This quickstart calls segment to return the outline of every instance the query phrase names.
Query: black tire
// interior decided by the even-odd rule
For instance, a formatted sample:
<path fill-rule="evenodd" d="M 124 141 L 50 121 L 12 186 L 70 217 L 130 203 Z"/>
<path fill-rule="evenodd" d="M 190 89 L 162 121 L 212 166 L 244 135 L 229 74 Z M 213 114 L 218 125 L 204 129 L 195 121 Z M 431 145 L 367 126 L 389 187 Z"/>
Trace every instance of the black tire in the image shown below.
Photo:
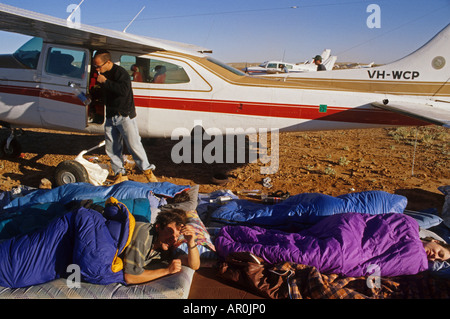
<path fill-rule="evenodd" d="M 55 176 L 55 184 L 58 186 L 66 185 L 67 184 L 81 182 L 85 183 L 89 183 L 89 176 L 87 171 L 83 165 L 73 160 L 67 160 L 62 162 L 56 167 Z"/>
<path fill-rule="evenodd" d="M 212 182 L 217 185 L 227 184 L 225 183 L 229 182 L 229 177 L 225 174 L 221 173 L 217 173 L 212 176 Z"/>
<path fill-rule="evenodd" d="M 7 139 L 6 139 L 1 142 L 1 150 L 0 152 L 2 157 L 7 158 L 18 158 L 21 153 L 21 146 L 19 142 L 18 142 L 16 138 L 13 138 L 10 143 L 8 149 L 6 145 L 7 143 Z"/>

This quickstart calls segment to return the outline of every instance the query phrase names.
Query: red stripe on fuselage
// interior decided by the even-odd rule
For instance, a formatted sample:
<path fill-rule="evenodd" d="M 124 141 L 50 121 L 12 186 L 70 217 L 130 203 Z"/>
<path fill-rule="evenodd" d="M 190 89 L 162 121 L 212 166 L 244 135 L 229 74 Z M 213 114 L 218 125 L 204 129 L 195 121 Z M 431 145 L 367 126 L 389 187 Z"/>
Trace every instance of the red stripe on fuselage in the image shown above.
<path fill-rule="evenodd" d="M 56 101 L 78 105 L 85 106 L 77 97 L 70 93 L 53 90 L 39 88 L 16 86 L 10 86 L 0 85 L 0 92 L 5 93 L 19 95 L 24 95 L 44 98 Z"/>
<path fill-rule="evenodd" d="M 255 116 L 285 118 L 314 120 L 332 121 L 371 124 L 394 125 L 425 125 L 430 123 L 417 120 L 392 112 L 376 109 L 362 108 L 351 108 L 327 106 L 325 112 L 321 112 L 319 105 L 315 106 L 311 105 L 299 105 L 272 103 L 263 103 L 240 101 L 216 100 L 152 97 L 146 96 L 135 96 L 135 102 L 137 107 L 193 111 Z"/>
<path fill-rule="evenodd" d="M 136 106 L 144 108 L 156 108 L 160 109 L 231 114 L 255 116 L 285 118 L 330 121 L 357 123 L 389 125 L 426 125 L 430 123 L 417 120 L 392 112 L 382 110 L 365 108 L 351 108 L 327 106 L 325 112 L 320 112 L 320 105 L 300 105 L 272 103 L 240 101 L 220 100 L 193 99 L 166 97 L 140 96 L 136 94 L 134 97 Z M 0 92 L 11 94 L 24 95 L 40 97 L 57 101 L 84 106 L 79 99 L 72 94 L 59 91 L 38 88 L 15 86 L 0 85 Z"/>

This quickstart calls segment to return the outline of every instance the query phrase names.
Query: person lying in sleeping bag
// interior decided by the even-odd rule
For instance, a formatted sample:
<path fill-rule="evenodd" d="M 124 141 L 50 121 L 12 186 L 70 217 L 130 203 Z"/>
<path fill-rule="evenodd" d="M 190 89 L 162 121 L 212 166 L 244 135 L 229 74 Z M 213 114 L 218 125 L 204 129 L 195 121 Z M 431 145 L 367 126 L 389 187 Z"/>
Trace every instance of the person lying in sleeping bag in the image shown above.
<path fill-rule="evenodd" d="M 321 273 L 332 273 L 355 277 L 371 275 L 375 266 L 379 267 L 381 276 L 413 275 L 428 269 L 428 261 L 435 258 L 448 259 L 450 255 L 449 249 L 434 242 L 423 243 L 419 236 L 419 227 L 416 220 L 406 215 L 395 213 L 372 215 L 353 213 L 346 213 L 327 217 L 310 227 L 294 233 L 290 233 L 272 229 L 267 229 L 256 226 L 251 227 L 243 226 L 227 226 L 222 228 L 215 242 L 216 249 L 220 257 L 225 259 L 231 252 L 249 252 L 264 259 L 267 263 L 274 264 L 282 262 L 292 262 L 316 267 Z"/>
<path fill-rule="evenodd" d="M 179 272 L 183 263 L 196 271 L 200 266 L 200 256 L 197 248 L 195 232 L 191 225 L 186 225 L 186 215 L 184 211 L 177 209 L 165 209 L 158 213 L 154 224 L 141 222 L 137 222 L 134 231 L 130 244 L 124 251 L 123 255 L 124 265 L 124 279 L 127 284 L 137 284 L 147 282 L 171 274 Z M 171 259 L 172 251 L 176 246 L 179 236 L 182 234 L 187 242 L 188 250 L 188 255 L 182 255 L 180 259 Z M 168 261 L 168 266 L 162 268 L 148 269 L 148 265 L 155 262 L 161 265 L 160 261 Z"/>
<path fill-rule="evenodd" d="M 185 264 L 195 269 L 199 267 L 200 261 L 196 243 L 196 236 L 192 226 L 185 226 L 185 211 L 168 210 L 158 215 L 155 224 L 136 222 L 126 206 L 111 197 L 104 206 L 93 204 L 91 200 L 78 202 L 65 214 L 50 221 L 48 225 L 35 231 L 15 236 L 0 242 L 0 286 L 12 288 L 26 287 L 69 276 L 68 266 L 74 264 L 79 266 L 82 281 L 102 285 L 113 283 L 138 283 L 147 281 L 180 271 L 182 260 L 172 260 L 166 269 L 152 270 L 143 270 L 147 260 L 157 259 L 159 252 L 167 252 L 174 247 L 181 233 L 189 246 L 188 256 L 183 256 Z M 139 259 L 142 254 L 143 260 Z"/>

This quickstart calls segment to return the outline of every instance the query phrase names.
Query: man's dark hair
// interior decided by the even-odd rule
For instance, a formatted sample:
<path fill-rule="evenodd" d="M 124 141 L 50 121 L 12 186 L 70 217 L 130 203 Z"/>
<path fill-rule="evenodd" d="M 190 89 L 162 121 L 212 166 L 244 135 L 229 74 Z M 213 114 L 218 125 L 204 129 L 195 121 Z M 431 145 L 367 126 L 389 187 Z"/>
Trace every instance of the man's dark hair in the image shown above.
<path fill-rule="evenodd" d="M 185 211 L 178 209 L 171 209 L 169 210 L 163 210 L 159 212 L 156 218 L 155 223 L 160 225 L 161 229 L 163 229 L 169 224 L 173 222 L 175 222 L 177 226 L 180 226 L 186 224 L 186 215 Z"/>
<path fill-rule="evenodd" d="M 108 50 L 100 49 L 101 50 L 97 50 L 94 56 L 94 58 L 97 57 L 99 57 L 102 61 L 103 62 L 111 61 L 111 55 L 109 51 Z"/>

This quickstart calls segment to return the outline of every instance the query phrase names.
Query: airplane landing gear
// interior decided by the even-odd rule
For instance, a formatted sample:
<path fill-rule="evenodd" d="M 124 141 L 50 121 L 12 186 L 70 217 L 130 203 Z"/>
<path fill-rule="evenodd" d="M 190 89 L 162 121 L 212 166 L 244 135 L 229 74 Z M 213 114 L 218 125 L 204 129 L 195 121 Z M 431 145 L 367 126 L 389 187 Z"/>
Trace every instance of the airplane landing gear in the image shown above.
<path fill-rule="evenodd" d="M 2 157 L 13 158 L 17 158 L 21 153 L 22 149 L 20 143 L 18 142 L 16 137 L 21 135 L 22 134 L 22 130 L 18 129 L 11 129 L 11 131 L 10 135 L 6 139 L 2 141 L 0 147 L 0 153 Z"/>
<path fill-rule="evenodd" d="M 98 164 L 91 163 L 84 159 L 83 155 L 97 148 L 105 145 L 105 140 L 98 144 L 98 145 L 87 150 L 83 150 L 74 160 L 66 160 L 62 162 L 56 167 L 55 174 L 55 182 L 57 186 L 60 186 L 72 183 L 90 183 L 92 179 L 97 182 L 102 179 L 102 177 L 106 178 L 109 172 Z M 104 180 L 98 183 L 102 184 Z"/>

